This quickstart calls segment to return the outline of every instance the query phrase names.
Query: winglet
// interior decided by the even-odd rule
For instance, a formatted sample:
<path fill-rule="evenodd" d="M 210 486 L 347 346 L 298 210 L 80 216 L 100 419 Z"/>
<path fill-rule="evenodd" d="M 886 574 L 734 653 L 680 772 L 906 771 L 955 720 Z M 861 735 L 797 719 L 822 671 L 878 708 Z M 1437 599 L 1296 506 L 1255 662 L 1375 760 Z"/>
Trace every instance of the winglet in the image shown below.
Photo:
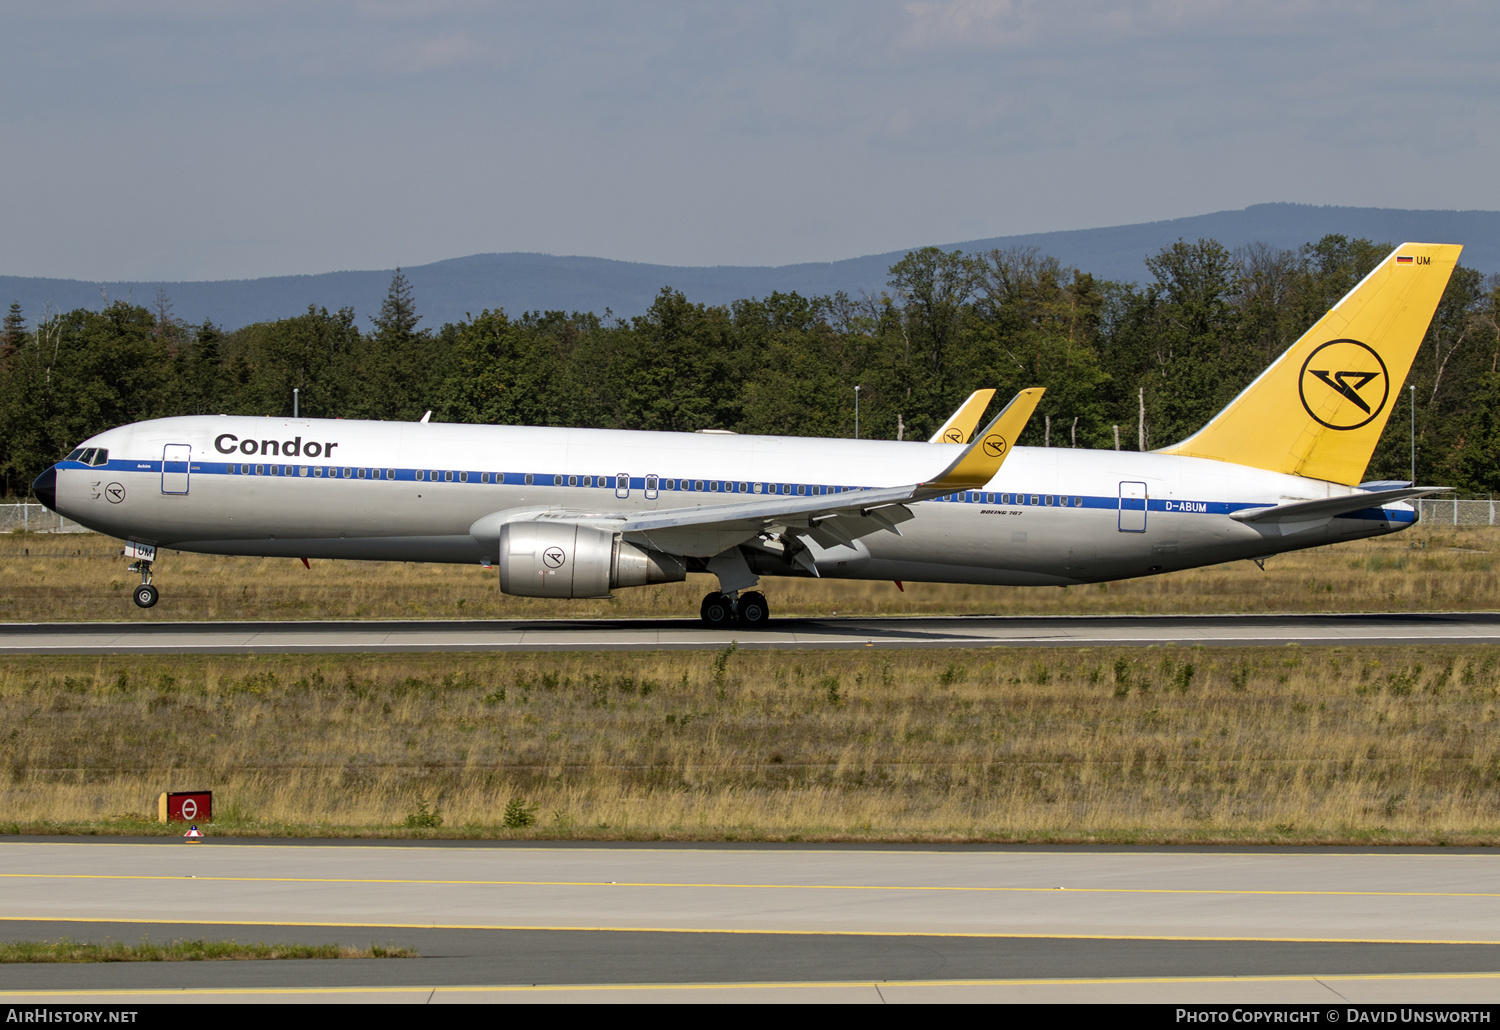
<path fill-rule="evenodd" d="M 1041 399 L 1046 388 L 1037 387 L 1021 390 L 986 428 L 978 433 L 962 454 L 938 478 L 920 485 L 924 490 L 953 491 L 978 488 L 988 483 L 999 470 Z"/>
<path fill-rule="evenodd" d="M 939 443 L 962 444 L 968 443 L 984 412 L 996 392 L 996 389 L 988 388 L 975 391 L 969 397 L 941 428 L 929 439 L 928 443 Z"/>

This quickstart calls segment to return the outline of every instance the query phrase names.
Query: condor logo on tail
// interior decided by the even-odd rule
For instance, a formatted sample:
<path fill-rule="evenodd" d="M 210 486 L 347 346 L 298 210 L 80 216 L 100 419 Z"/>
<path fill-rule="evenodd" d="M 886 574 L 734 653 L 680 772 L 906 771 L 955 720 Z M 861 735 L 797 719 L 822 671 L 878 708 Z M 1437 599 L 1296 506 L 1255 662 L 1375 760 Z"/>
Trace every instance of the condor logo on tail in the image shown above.
<path fill-rule="evenodd" d="M 1384 409 L 1389 393 L 1389 374 L 1377 351 L 1354 339 L 1341 339 L 1328 342 L 1315 349 L 1303 364 L 1299 387 L 1301 402 L 1307 413 L 1320 424 L 1334 430 L 1352 430 L 1366 425 Z"/>

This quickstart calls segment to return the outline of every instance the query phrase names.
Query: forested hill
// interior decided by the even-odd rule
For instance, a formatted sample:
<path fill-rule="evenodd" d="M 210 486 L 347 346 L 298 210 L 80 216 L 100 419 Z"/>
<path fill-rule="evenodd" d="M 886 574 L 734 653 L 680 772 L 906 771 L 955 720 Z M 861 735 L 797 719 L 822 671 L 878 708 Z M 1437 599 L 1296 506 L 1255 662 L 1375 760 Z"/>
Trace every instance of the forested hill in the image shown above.
<path fill-rule="evenodd" d="M 514 314 L 529 311 L 580 311 L 629 317 L 645 313 L 662 287 L 669 286 L 704 304 L 722 304 L 778 292 L 815 296 L 843 291 L 854 297 L 885 288 L 887 270 L 905 251 L 835 261 L 772 267 L 679 267 L 528 253 L 481 254 L 404 269 L 420 297 L 428 326 L 459 321 L 469 312 L 500 308 Z M 1242 210 L 1133 225 L 968 241 L 941 247 L 975 253 L 1033 245 L 1067 265 L 1085 269 L 1097 278 L 1132 283 L 1151 279 L 1143 259 L 1180 239 L 1214 238 L 1231 250 L 1257 241 L 1284 250 L 1336 233 L 1355 239 L 1464 243 L 1466 264 L 1487 274 L 1500 271 L 1500 211 L 1422 211 L 1262 203 Z M 97 282 L 0 276 L 0 306 L 15 299 L 30 313 L 100 307 L 114 299 L 148 305 L 161 289 L 171 298 L 176 315 L 195 325 L 207 319 L 226 329 L 295 315 L 314 305 L 336 310 L 347 306 L 363 317 L 379 309 L 392 269 L 212 282 Z"/>
<path fill-rule="evenodd" d="M 165 295 L 148 307 L 117 300 L 101 311 L 81 308 L 39 317 L 13 304 L 0 332 L 0 468 L 7 490 L 24 493 L 37 473 L 93 433 L 129 422 L 175 414 L 289 415 L 295 387 L 304 416 L 415 420 L 430 408 L 437 421 L 815 436 L 854 436 L 853 387 L 861 386 L 861 429 L 868 437 L 926 439 L 972 389 L 990 385 L 1007 397 L 1026 386 L 1048 390 L 1020 443 L 1041 446 L 1157 448 L 1195 432 L 1390 252 L 1392 242 L 1329 235 L 1291 250 L 1256 244 L 1233 252 L 1211 239 L 1178 241 L 1144 256 L 1145 283 L 1115 283 L 1026 246 L 966 252 L 926 248 L 901 257 L 884 270 L 876 295 L 776 293 L 712 305 L 674 288 L 662 289 L 638 317 L 605 319 L 588 312 L 507 313 L 493 308 L 451 320 L 423 319 L 427 299 L 402 274 L 390 276 L 376 317 L 319 306 L 227 332 L 208 319 L 190 323 L 175 315 Z M 1417 479 L 1477 493 L 1500 491 L 1500 279 L 1461 264 L 1453 276 L 1407 381 L 1416 389 Z M 1371 479 L 1407 478 L 1412 392 L 1392 391 L 1391 421 L 1366 476 Z"/>

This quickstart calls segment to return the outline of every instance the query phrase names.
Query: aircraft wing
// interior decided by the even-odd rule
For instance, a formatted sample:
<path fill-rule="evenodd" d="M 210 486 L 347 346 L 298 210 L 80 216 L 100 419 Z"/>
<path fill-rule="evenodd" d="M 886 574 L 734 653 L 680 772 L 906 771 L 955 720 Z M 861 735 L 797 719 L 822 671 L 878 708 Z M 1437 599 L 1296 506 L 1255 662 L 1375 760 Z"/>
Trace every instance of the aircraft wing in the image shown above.
<path fill-rule="evenodd" d="M 964 444 L 970 441 L 982 415 L 996 392 L 994 389 L 981 389 L 973 393 L 938 431 L 929 438 L 928 443 L 943 443 Z"/>
<path fill-rule="evenodd" d="M 1450 491 L 1449 487 L 1432 487 L 1420 488 L 1405 488 L 1363 492 L 1331 498 L 1294 502 L 1271 506 L 1244 509 L 1231 513 L 1230 518 L 1249 524 L 1275 524 L 1326 519 L 1350 512 L 1379 507 L 1385 504 Z"/>
<path fill-rule="evenodd" d="M 562 512 L 539 514 L 538 519 L 581 522 L 620 532 L 633 542 L 679 555 L 711 556 L 765 533 L 794 540 L 807 535 L 822 547 L 851 546 L 857 537 L 884 530 L 899 534 L 898 524 L 914 517 L 904 504 L 985 486 L 997 473 L 1041 398 L 1044 388 L 1023 389 L 947 467 L 927 481 L 892 487 L 853 489 L 838 493 L 803 496 L 764 495 L 725 503 L 642 512 L 581 514 Z"/>

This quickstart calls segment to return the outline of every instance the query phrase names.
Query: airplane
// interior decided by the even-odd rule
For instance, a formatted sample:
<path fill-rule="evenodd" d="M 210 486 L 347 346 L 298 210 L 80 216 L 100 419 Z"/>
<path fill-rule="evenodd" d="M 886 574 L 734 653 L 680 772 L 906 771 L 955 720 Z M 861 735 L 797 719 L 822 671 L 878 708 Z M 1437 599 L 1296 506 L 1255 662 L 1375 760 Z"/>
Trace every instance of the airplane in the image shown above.
<path fill-rule="evenodd" d="M 1395 250 L 1199 432 L 1151 453 L 1014 446 L 1044 391 L 1023 389 L 980 431 L 970 402 L 935 437 L 954 429 L 963 442 L 891 441 L 236 416 L 178 416 L 118 427 L 91 437 L 43 473 L 32 486 L 41 503 L 88 528 L 121 539 L 142 581 L 132 597 L 141 608 L 158 603 L 152 572 L 161 548 L 230 555 L 470 563 L 496 570 L 502 592 L 530 597 L 597 598 L 624 587 L 683 581 L 689 572 L 709 572 L 719 584 L 699 605 L 705 624 L 761 627 L 771 616 L 759 579 L 770 576 L 1003 585 L 1063 586 L 1137 577 L 1244 559 L 1400 531 L 1418 519 L 1410 500 L 1445 488 L 1360 481 L 1462 248 L 1455 245 L 1406 243 Z"/>

